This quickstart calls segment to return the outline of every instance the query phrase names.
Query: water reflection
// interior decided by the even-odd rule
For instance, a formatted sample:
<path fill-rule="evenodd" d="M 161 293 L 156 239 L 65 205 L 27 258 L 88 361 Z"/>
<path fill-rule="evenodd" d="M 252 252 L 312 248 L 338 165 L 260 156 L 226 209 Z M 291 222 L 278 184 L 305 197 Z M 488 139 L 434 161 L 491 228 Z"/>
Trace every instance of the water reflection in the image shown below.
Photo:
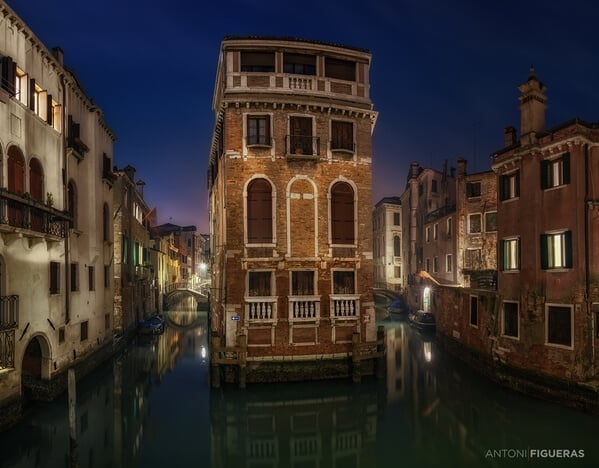
<path fill-rule="evenodd" d="M 167 326 L 163 335 L 139 338 L 128 350 L 78 384 L 77 420 L 79 439 L 79 466 L 142 468 L 191 466 L 232 467 L 317 467 L 538 466 L 599 466 L 599 453 L 594 440 L 599 431 L 597 418 L 517 395 L 495 386 L 444 355 L 432 337 L 418 334 L 404 323 L 386 322 L 387 370 L 386 380 L 364 379 L 359 386 L 348 381 L 333 381 L 250 386 L 243 391 L 232 385 L 211 391 L 208 380 L 207 313 L 197 311 L 194 303 L 185 303 L 165 314 Z M 65 397 L 35 410 L 20 426 L 0 437 L 0 467 L 69 467 L 67 408 Z M 554 448 L 584 451 L 584 459 L 533 459 L 509 458 L 509 450 Z"/>

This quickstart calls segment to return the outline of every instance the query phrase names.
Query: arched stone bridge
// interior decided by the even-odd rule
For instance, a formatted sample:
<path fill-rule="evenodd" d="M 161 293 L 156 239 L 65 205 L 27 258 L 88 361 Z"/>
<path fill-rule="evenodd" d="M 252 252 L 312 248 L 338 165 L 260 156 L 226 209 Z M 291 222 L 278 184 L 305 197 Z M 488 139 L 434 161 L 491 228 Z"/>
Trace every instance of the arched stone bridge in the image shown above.
<path fill-rule="evenodd" d="M 197 302 L 207 302 L 208 300 L 210 288 L 210 280 L 197 284 L 193 284 L 190 282 L 183 282 L 171 283 L 167 285 L 164 298 L 166 302 L 176 294 L 188 294 L 193 296 Z"/>

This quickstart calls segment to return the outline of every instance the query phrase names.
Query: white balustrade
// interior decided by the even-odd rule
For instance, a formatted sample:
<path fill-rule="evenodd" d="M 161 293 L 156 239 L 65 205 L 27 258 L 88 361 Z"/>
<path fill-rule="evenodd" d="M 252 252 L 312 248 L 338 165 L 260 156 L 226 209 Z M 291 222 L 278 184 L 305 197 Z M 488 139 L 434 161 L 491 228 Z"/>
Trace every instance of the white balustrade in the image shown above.
<path fill-rule="evenodd" d="M 359 304 L 358 302 L 359 296 L 355 295 L 335 295 L 331 297 L 331 313 L 332 317 L 337 318 L 358 318 Z"/>
<path fill-rule="evenodd" d="M 320 296 L 289 296 L 289 321 L 316 320 L 320 318 Z"/>
<path fill-rule="evenodd" d="M 246 297 L 245 301 L 246 303 L 246 316 L 250 322 L 270 322 L 275 320 L 276 316 L 276 305 L 277 297 Z"/>

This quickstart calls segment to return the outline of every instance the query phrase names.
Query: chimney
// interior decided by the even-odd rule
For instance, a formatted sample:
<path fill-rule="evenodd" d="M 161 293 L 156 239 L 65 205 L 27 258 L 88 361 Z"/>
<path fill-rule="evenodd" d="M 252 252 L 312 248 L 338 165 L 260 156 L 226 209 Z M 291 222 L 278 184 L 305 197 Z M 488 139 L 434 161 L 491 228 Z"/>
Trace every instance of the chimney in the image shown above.
<path fill-rule="evenodd" d="M 521 118 L 521 128 L 520 130 L 521 138 L 531 133 L 537 133 L 545 130 L 545 111 L 547 107 L 545 103 L 547 99 L 544 93 L 547 87 L 538 80 L 533 67 L 531 67 L 527 82 L 517 87 L 521 93 L 519 97 Z"/>
<path fill-rule="evenodd" d="M 129 178 L 131 182 L 134 182 L 134 179 L 136 170 L 133 166 L 129 165 L 127 165 L 123 170 L 128 178 Z"/>
<path fill-rule="evenodd" d="M 462 177 L 466 176 L 466 172 L 467 160 L 463 158 L 459 158 L 458 161 L 458 177 Z"/>
<path fill-rule="evenodd" d="M 511 126 L 504 128 L 504 146 L 507 147 L 514 145 L 517 142 L 516 131 L 515 127 Z"/>
<path fill-rule="evenodd" d="M 137 190 L 143 200 L 144 185 L 145 187 L 146 183 L 142 180 L 141 179 L 136 182 Z"/>
<path fill-rule="evenodd" d="M 59 47 L 55 47 L 52 49 L 52 53 L 54 57 L 59 63 L 59 64 L 63 66 L 64 64 L 64 54 L 63 50 Z"/>

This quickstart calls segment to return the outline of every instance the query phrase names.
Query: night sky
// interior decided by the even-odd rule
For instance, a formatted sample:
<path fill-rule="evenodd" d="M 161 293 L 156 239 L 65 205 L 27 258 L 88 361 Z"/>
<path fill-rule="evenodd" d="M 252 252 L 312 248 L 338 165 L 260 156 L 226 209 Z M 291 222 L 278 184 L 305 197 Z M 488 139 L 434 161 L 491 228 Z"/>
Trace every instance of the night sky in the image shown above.
<path fill-rule="evenodd" d="M 526 81 L 532 64 L 540 80 L 548 86 L 548 128 L 575 117 L 599 122 L 599 37 L 595 24 L 599 18 L 599 4 L 577 0 L 567 2 L 515 1 L 374 0 L 369 2 L 314 0 L 286 2 L 263 0 L 198 1 L 194 0 L 104 0 L 98 3 L 78 0 L 11 0 L 7 2 L 47 47 L 61 46 L 66 65 L 76 72 L 87 94 L 103 109 L 106 122 L 116 135 L 115 163 L 120 169 L 129 163 L 137 168 L 137 177 L 146 181 L 145 196 L 148 206 L 158 208 L 158 221 L 182 225 L 195 224 L 202 232 L 208 231 L 206 171 L 214 118 L 211 107 L 220 42 L 225 35 L 291 36 L 366 48 L 372 52 L 371 96 L 379 115 L 374 134 L 374 203 L 384 196 L 402 194 L 410 161 L 441 169 L 445 160 L 455 167 L 458 156 L 468 159 L 469 173 L 490 169 L 490 154 L 503 146 L 503 128 L 512 125 L 519 129 L 518 85 Z"/>

